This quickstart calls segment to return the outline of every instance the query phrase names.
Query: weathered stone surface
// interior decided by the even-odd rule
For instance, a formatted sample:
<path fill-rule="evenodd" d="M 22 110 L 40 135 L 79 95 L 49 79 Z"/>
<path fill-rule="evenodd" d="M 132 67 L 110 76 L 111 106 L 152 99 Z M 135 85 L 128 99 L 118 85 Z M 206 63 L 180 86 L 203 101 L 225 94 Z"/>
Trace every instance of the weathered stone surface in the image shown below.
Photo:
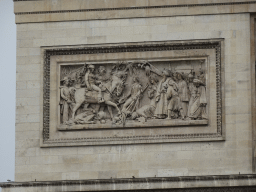
<path fill-rule="evenodd" d="M 15 3 L 14 10 L 16 14 L 16 23 L 26 23 L 64 21 L 90 20 L 105 19 L 116 19 L 139 18 L 171 16 L 177 16 L 202 15 L 209 14 L 207 15 L 221 14 L 244 13 L 252 13 L 256 11 L 256 5 L 254 1 L 244 0 L 233 1 L 231 0 L 222 1 L 208 0 L 203 0 L 198 3 L 198 0 L 192 1 L 162 1 L 158 0 L 148 1 L 144 1 L 140 0 L 139 2 L 134 0 L 99 0 L 89 1 L 75 0 L 71 4 L 69 0 L 57 0 L 52 3 L 51 0 L 44 0 L 42 1 L 16 1 Z"/>
<path fill-rule="evenodd" d="M 50 72 L 44 71 L 45 78 L 44 83 L 46 87 L 44 91 L 44 101 L 50 99 L 50 103 L 44 102 L 44 129 L 43 147 L 53 146 L 119 144 L 149 143 L 164 142 L 173 142 L 203 140 L 223 140 L 222 133 L 221 118 L 216 115 L 222 113 L 222 104 L 217 105 L 221 100 L 220 92 L 221 82 L 221 70 L 217 72 L 216 68 L 220 67 L 221 63 L 217 61 L 222 46 L 222 40 L 198 41 L 186 41 L 158 43 L 149 42 L 124 44 L 99 46 L 95 45 L 80 48 L 70 47 L 67 52 L 57 48 L 45 49 L 46 55 L 54 54 L 51 59 L 45 62 L 46 67 L 50 66 Z M 201 82 L 197 90 L 202 90 L 198 95 L 188 89 L 188 85 L 194 86 L 194 81 Z M 88 77 L 89 73 L 95 79 L 93 85 L 96 90 L 88 90 Z M 191 107 L 196 101 L 205 103 L 196 107 L 197 115 L 191 115 Z M 78 138 L 73 132 L 60 132 L 56 130 L 85 130 L 90 129 L 91 131 L 81 131 Z M 160 94 L 160 89 L 165 82 L 169 82 L 164 92 Z M 175 94 L 167 100 L 167 94 L 173 88 Z M 106 104 L 113 108 L 111 121 L 111 111 L 106 110 Z M 128 60 L 131 58 L 148 58 L 148 60 Z M 168 77 L 164 77 L 158 68 L 162 68 Z M 111 58 L 116 58 L 122 63 L 111 62 Z M 50 120 L 46 118 L 50 112 L 52 114 Z M 182 83 L 184 88 L 180 87 L 180 92 L 176 91 Z M 138 91 L 133 91 L 135 86 L 139 86 Z M 72 61 L 76 64 L 68 64 L 67 60 Z M 99 69 L 105 73 L 102 75 L 98 73 Z M 137 103 L 141 103 L 141 107 L 136 108 Z M 182 101 L 187 105 L 182 107 Z M 87 53 L 86 49 L 93 49 Z M 59 139 L 69 138 L 67 141 Z M 210 102 L 212 107 L 206 105 Z M 188 57 L 194 57 L 190 61 Z M 178 79 L 182 75 L 184 79 Z M 93 64 L 89 60 L 94 60 Z M 168 109 L 170 118 L 168 119 Z M 138 92 L 140 96 L 136 96 Z"/>
<path fill-rule="evenodd" d="M 24 149 L 16 151 L 16 158 L 31 157 L 31 160 L 23 159 L 16 164 L 17 181 L 25 181 L 33 179 L 41 173 L 40 180 L 51 180 L 52 176 L 58 180 L 72 175 L 77 179 L 90 179 L 90 174 L 94 179 L 101 178 L 114 177 L 118 178 L 136 176 L 140 177 L 148 173 L 157 176 L 171 176 L 217 174 L 251 173 L 252 159 L 251 127 L 250 120 L 251 99 L 250 60 L 249 48 L 250 40 L 250 26 L 248 13 L 227 15 L 196 16 L 136 19 L 93 21 L 84 21 L 36 24 L 36 28 L 31 26 L 35 24 L 23 24 L 27 27 L 19 27 L 18 36 L 21 40 L 34 41 L 33 47 L 29 47 L 24 56 L 18 56 L 17 63 L 18 68 L 17 75 L 17 81 L 19 85 L 17 95 L 17 120 L 16 124 L 17 130 L 16 135 L 21 142 L 32 137 L 40 137 L 42 142 L 42 128 L 40 132 L 38 126 L 42 127 L 43 119 L 43 53 L 39 56 L 31 54 L 41 46 L 52 46 L 67 45 L 74 46 L 83 42 L 93 44 L 125 42 L 169 40 L 183 40 L 200 38 L 206 40 L 210 38 L 224 38 L 222 60 L 223 76 L 225 80 L 223 87 L 223 93 L 225 110 L 223 116 L 225 120 L 224 126 L 226 141 L 224 142 L 161 144 L 141 145 L 105 146 L 50 148 L 39 148 L 37 144 L 33 145 L 24 145 Z M 163 135 L 177 133 L 182 134 L 186 131 L 192 133 L 201 128 L 189 128 L 155 129 L 145 130 L 139 129 L 134 132 L 128 129 L 113 131 L 97 131 L 61 132 L 56 129 L 50 131 L 50 135 L 58 139 L 64 139 L 90 137 L 109 137 L 113 135 L 120 136 Z M 128 59 L 137 57 L 141 58 L 154 57 L 159 57 L 159 53 L 149 54 L 145 52 L 137 55 L 128 52 L 124 54 L 110 54 L 104 60 L 123 58 Z M 80 61 L 95 60 L 100 55 L 81 56 L 53 56 L 54 62 Z M 51 159 L 58 156 L 58 163 L 36 164 L 35 156 L 42 163 L 44 158 Z M 169 54 L 163 52 L 163 57 L 172 57 L 179 52 Z M 53 106 L 57 106 L 58 94 L 54 92 L 56 101 Z M 214 73 L 210 72 L 209 77 L 216 80 Z M 59 33 L 65 36 L 52 38 Z M 32 34 L 30 35 L 24 34 L 24 30 Z M 214 62 L 214 57 L 210 58 L 209 62 Z M 215 127 L 213 120 L 209 125 Z M 51 117 L 51 123 L 57 120 Z M 80 154 L 89 154 L 82 158 Z M 58 113 L 52 111 L 51 116 Z M 70 146 L 78 145 L 70 142 Z M 52 79 L 56 83 L 60 80 Z M 59 90 L 57 84 L 54 89 Z M 20 176 L 24 170 L 24 177 Z M 98 174 L 100 170 L 105 174 Z M 130 31 L 125 34 L 121 31 Z M 23 65 L 27 69 L 32 71 L 24 70 Z M 211 119 L 217 116 L 212 114 Z M 188 53 L 192 56 L 195 52 Z M 119 27 L 115 31 L 113 27 Z M 205 133 L 210 130 L 204 129 Z M 26 47 L 17 48 L 18 50 Z M 44 177 L 45 173 L 49 176 Z"/>
<path fill-rule="evenodd" d="M 22 183 L 13 183 L 1 184 L 3 191 L 80 191 L 162 189 L 189 189 L 194 188 L 202 190 L 206 187 L 218 187 L 255 186 L 255 175 L 236 175 L 254 173 L 254 138 L 255 78 L 254 17 L 249 14 L 256 12 L 256 2 L 247 0 L 167 0 L 71 0 L 15 1 L 15 9 L 17 28 L 17 85 L 16 118 L 16 167 L 15 180 Z M 139 110 L 146 105 L 154 106 L 145 110 Z M 167 105 L 167 113 L 162 110 Z M 205 177 L 201 175 L 219 175 Z M 191 107 L 195 110 L 192 116 Z M 236 187 L 231 190 L 241 190 Z M 173 87 L 173 94 L 169 93 Z M 113 113 L 109 112 L 109 105 Z M 102 108 L 97 109 L 100 103 Z"/>

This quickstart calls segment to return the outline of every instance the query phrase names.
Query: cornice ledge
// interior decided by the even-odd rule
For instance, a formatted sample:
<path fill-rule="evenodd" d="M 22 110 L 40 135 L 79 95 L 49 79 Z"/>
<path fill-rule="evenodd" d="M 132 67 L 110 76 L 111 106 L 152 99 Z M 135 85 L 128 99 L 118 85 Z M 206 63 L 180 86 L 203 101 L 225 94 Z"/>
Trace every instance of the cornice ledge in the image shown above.
<path fill-rule="evenodd" d="M 44 14 L 61 13 L 80 12 L 86 12 L 99 11 L 124 10 L 143 9 L 152 9 L 171 8 L 188 7 L 192 7 L 211 6 L 216 6 L 239 5 L 248 4 L 246 5 L 252 4 L 256 4 L 256 1 L 245 1 L 247 2 L 242 1 L 240 2 L 232 2 L 214 3 L 210 3 L 192 4 L 185 4 L 171 5 L 167 5 L 149 6 L 129 7 L 125 7 L 107 8 L 102 8 L 88 9 L 70 10 L 63 10 L 45 11 L 26 12 L 16 12 L 15 15 L 34 14 Z M 42 0 L 13 0 L 14 2 L 23 1 L 44 1 Z"/>
<path fill-rule="evenodd" d="M 256 179 L 256 174 L 249 174 L 247 175 L 227 175 L 205 176 L 193 176 L 171 177 L 164 177 L 145 178 L 117 179 L 95 180 L 69 180 L 49 181 L 45 181 L 23 182 L 10 182 L 0 183 L 0 187 L 4 188 L 19 187 L 31 187 L 50 186 L 56 186 L 77 185 L 91 185 L 112 184 L 122 184 L 143 183 L 156 183 L 177 182 L 183 182 L 204 181 L 208 181 L 233 180 L 231 181 L 238 180 L 247 180 Z"/>

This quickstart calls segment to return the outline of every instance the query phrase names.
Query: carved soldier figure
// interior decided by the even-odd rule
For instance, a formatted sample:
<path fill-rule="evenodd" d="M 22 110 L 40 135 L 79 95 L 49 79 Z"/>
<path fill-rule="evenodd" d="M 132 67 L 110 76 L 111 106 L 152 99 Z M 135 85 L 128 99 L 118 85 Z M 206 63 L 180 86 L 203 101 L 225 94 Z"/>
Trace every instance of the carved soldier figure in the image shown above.
<path fill-rule="evenodd" d="M 72 108 L 71 103 L 72 103 L 71 98 L 71 89 L 69 88 L 70 84 L 71 81 L 69 77 L 64 77 L 63 81 L 62 79 L 63 84 L 64 85 L 60 87 L 60 112 L 62 116 L 62 123 L 66 123 L 69 119 L 69 115 L 70 116 L 72 112 Z"/>
<path fill-rule="evenodd" d="M 168 108 L 167 110 L 168 103 L 167 96 L 168 82 L 170 79 L 171 72 L 169 70 L 165 69 L 164 69 L 162 73 L 163 77 L 161 81 L 159 83 L 157 88 L 156 99 L 156 104 L 155 117 L 159 119 L 165 119 L 167 117 L 168 113 Z"/>
<path fill-rule="evenodd" d="M 185 119 L 181 103 L 178 92 L 178 90 L 176 82 L 174 80 L 170 79 L 168 83 L 169 85 L 168 89 L 167 90 L 167 99 L 170 100 L 168 104 L 168 119 L 177 119 L 181 114 L 181 116 L 183 120 Z"/>
<path fill-rule="evenodd" d="M 182 111 L 183 114 L 180 115 L 185 118 L 186 117 L 187 117 L 188 108 L 189 98 L 189 92 L 187 84 L 183 77 L 181 73 L 177 73 L 177 77 L 178 93 L 180 98 L 181 104 L 183 110 Z"/>
<path fill-rule="evenodd" d="M 189 96 L 190 100 L 189 98 L 188 113 L 188 117 L 189 115 L 189 114 L 191 103 L 193 99 L 191 99 L 192 95 L 192 93 L 195 91 L 193 90 L 197 88 L 195 86 L 193 82 L 193 81 L 195 77 L 194 75 L 195 75 L 193 71 L 193 70 L 189 73 L 188 78 L 188 82 Z"/>
<path fill-rule="evenodd" d="M 98 81 L 103 82 L 105 82 L 109 80 L 109 76 L 108 78 L 105 66 L 100 66 L 98 69 L 98 78 L 97 76 Z"/>
<path fill-rule="evenodd" d="M 133 84 L 130 92 L 126 98 L 130 98 L 124 103 L 122 110 L 122 112 L 127 113 L 125 114 L 132 113 L 138 109 L 141 96 L 142 92 L 142 86 L 139 81 L 139 78 L 137 77 L 133 77 Z"/>
<path fill-rule="evenodd" d="M 191 120 L 200 119 L 207 119 L 206 106 L 207 105 L 206 92 L 205 84 L 200 80 L 199 79 L 195 79 L 193 80 L 194 86 L 193 91 L 192 91 L 190 100 L 189 107 L 188 115 Z"/>
<path fill-rule="evenodd" d="M 149 80 L 151 85 L 149 86 L 148 93 L 148 98 L 150 99 L 150 103 L 149 105 L 145 105 L 132 114 L 132 119 L 134 120 L 138 118 L 139 117 L 144 117 L 145 119 L 152 118 L 154 117 L 155 109 L 156 109 L 155 105 L 155 97 L 157 89 L 156 83 L 158 82 L 158 79 L 154 78 L 155 77 L 150 76 Z"/>
<path fill-rule="evenodd" d="M 157 79 L 154 77 L 150 76 L 149 80 L 151 85 L 149 86 L 148 93 L 148 98 L 151 99 L 154 97 L 157 90 L 157 87 L 158 79 Z"/>
<path fill-rule="evenodd" d="M 192 71 L 190 74 L 189 72 L 188 79 L 188 87 L 190 94 L 192 92 L 194 85 L 193 81 L 194 79 L 194 75 Z"/>
<path fill-rule="evenodd" d="M 99 84 L 101 83 L 96 80 L 96 76 L 94 74 L 95 67 L 94 65 L 90 65 L 89 64 L 88 69 L 85 75 L 85 83 L 87 87 L 87 88 L 89 91 L 93 90 L 99 92 L 98 97 L 98 102 L 100 103 L 104 102 L 104 100 L 102 96 L 102 90 L 95 84 Z"/>
<path fill-rule="evenodd" d="M 203 84 L 206 84 L 206 79 L 204 71 L 200 68 L 199 70 L 199 74 L 198 78 L 201 82 L 202 81 Z"/>

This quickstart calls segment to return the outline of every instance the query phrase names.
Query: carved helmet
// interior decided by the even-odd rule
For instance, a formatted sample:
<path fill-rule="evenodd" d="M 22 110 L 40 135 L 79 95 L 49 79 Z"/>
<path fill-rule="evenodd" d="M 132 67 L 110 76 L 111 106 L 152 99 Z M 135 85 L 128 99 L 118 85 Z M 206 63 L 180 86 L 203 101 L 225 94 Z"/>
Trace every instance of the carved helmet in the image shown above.
<path fill-rule="evenodd" d="M 189 73 L 188 78 L 194 78 L 194 75 L 191 73 Z"/>
<path fill-rule="evenodd" d="M 72 81 L 70 77 L 66 76 L 61 80 L 61 83 L 65 84 L 64 83 L 66 82 L 71 83 Z"/>
<path fill-rule="evenodd" d="M 91 64 L 87 67 L 90 69 L 94 69 L 95 67 L 95 66 Z"/>

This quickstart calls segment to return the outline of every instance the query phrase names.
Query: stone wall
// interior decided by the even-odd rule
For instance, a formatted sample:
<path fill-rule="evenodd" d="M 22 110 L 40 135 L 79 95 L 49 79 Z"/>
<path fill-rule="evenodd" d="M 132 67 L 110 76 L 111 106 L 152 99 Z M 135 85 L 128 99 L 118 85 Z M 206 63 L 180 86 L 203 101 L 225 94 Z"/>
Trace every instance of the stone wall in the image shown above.
<path fill-rule="evenodd" d="M 17 24 L 17 61 L 16 138 L 16 168 L 15 181 L 33 181 L 68 180 L 123 178 L 142 177 L 156 177 L 235 174 L 252 174 L 253 159 L 252 155 L 251 82 L 250 31 L 250 13 L 238 14 L 187 16 L 148 18 L 83 21 Z M 226 123 L 224 131 L 225 141 L 157 144 L 125 145 L 73 147 L 40 148 L 41 129 L 43 120 L 42 110 L 43 74 L 43 57 L 42 46 L 56 46 L 90 44 L 98 44 L 128 42 L 211 39 L 224 38 L 224 48 L 222 57 L 224 68 L 224 85 L 222 93 L 225 97 L 224 101 L 225 113 L 223 117 Z"/>
<path fill-rule="evenodd" d="M 221 14 L 244 13 L 254 13 L 256 9 L 256 2 L 248 0 L 139 0 L 141 1 L 133 0 L 73 0 L 71 4 L 69 0 L 38 0 L 26 1 L 15 0 L 14 11 L 16 15 L 16 23 L 24 23 L 47 22 L 67 21 L 90 20 L 96 20 L 132 18 L 144 18 L 153 17 L 174 16 L 205 15 Z"/>

